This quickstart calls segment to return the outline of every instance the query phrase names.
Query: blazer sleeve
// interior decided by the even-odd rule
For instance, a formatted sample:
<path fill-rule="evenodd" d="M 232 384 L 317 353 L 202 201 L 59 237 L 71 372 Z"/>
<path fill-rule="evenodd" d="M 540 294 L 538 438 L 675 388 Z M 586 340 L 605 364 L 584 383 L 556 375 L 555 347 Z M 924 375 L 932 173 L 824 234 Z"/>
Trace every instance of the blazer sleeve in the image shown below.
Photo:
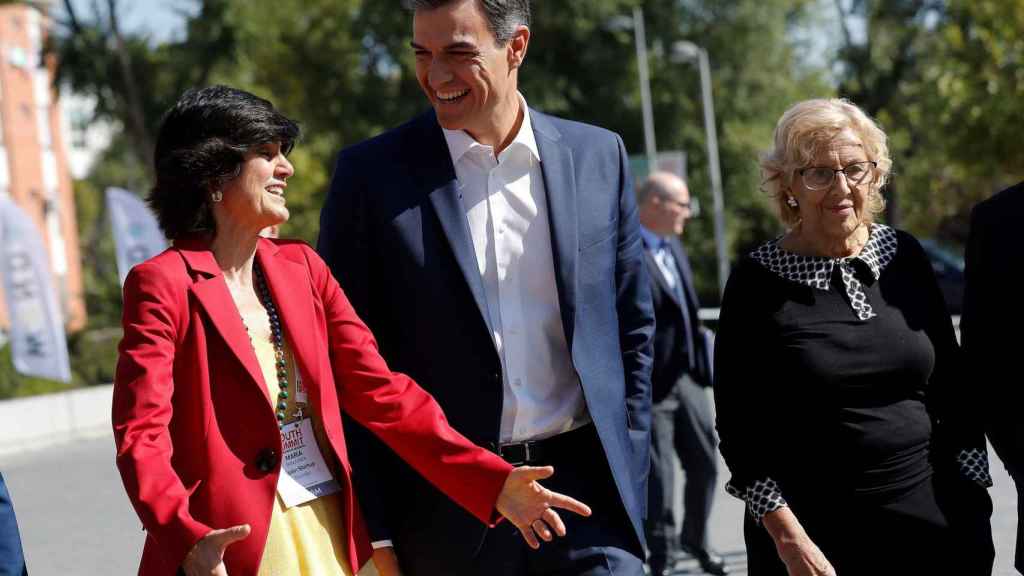
<path fill-rule="evenodd" d="M 27 574 L 21 540 L 14 508 L 12 501 L 2 474 L 0 474 L 0 574 L 22 575 Z"/>
<path fill-rule="evenodd" d="M 617 252 L 615 269 L 616 291 L 616 306 L 619 322 L 619 341 L 623 356 L 624 376 L 629 431 L 640 478 L 646 478 L 649 466 L 652 390 L 651 385 L 651 374 L 653 367 L 653 341 L 655 320 L 648 274 L 645 268 L 643 244 L 628 159 L 622 140 L 616 135 L 619 159 L 619 204 Z"/>
<path fill-rule="evenodd" d="M 913 275 L 921 297 L 927 305 L 926 333 L 935 351 L 935 361 L 927 393 L 927 404 L 934 421 L 933 434 L 941 465 L 959 469 L 963 476 L 986 487 L 992 484 L 988 469 L 988 458 L 981 415 L 980 396 L 974 390 L 964 388 L 963 357 L 950 316 L 930 263 L 923 249 L 915 238 L 904 232 L 899 232 L 899 249 L 913 268 Z"/>
<path fill-rule="evenodd" d="M 128 496 L 147 532 L 159 542 L 169 561 L 179 565 L 196 542 L 213 529 L 191 517 L 188 507 L 188 492 L 171 464 L 173 450 L 169 428 L 173 410 L 172 398 L 174 390 L 173 368 L 180 317 L 185 313 L 186 300 L 174 291 L 174 286 L 157 267 L 144 264 L 134 268 L 125 280 L 122 324 L 124 335 L 120 345 L 113 392 L 112 420 L 116 449 L 116 461 Z"/>
<path fill-rule="evenodd" d="M 720 438 L 720 450 L 731 474 L 725 490 L 730 494 L 745 501 L 748 513 L 756 520 L 786 504 L 773 470 L 772 457 L 776 448 L 766 440 L 765 431 L 775 427 L 769 411 L 764 408 L 773 404 L 768 386 L 759 385 L 773 374 L 777 376 L 779 372 L 771 354 L 767 353 L 765 344 L 775 337 L 764 304 L 768 298 L 763 289 L 764 279 L 755 276 L 754 263 L 744 259 L 734 270 L 727 283 L 723 297 L 714 353 L 714 394 L 717 430 Z"/>
<path fill-rule="evenodd" d="M 389 370 L 370 331 L 357 315 L 345 294 L 320 259 L 310 250 L 307 255 L 313 279 L 323 301 L 327 318 L 330 360 L 343 410 L 384 442 L 419 473 L 457 503 L 486 524 L 493 525 L 498 521 L 495 504 L 512 467 L 495 454 L 477 446 L 452 428 L 435 400 L 407 376 Z"/>

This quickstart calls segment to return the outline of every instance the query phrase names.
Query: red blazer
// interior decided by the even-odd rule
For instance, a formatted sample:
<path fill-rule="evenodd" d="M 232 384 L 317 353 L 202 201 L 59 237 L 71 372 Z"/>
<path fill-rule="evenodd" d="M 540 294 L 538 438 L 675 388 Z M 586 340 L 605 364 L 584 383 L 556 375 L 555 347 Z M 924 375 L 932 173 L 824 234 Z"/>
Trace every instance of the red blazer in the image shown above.
<path fill-rule="evenodd" d="M 248 522 L 253 530 L 247 539 L 228 547 L 224 560 L 231 575 L 256 575 L 264 549 L 280 467 L 281 442 L 276 418 L 256 356 L 218 265 L 205 242 L 190 238 L 132 269 L 124 285 L 123 337 L 115 381 L 112 411 L 118 466 L 128 495 L 148 533 L 139 574 L 173 576 L 194 544 L 209 531 Z M 344 411 L 381 438 L 430 481 L 485 523 L 496 521 L 495 502 L 511 467 L 493 454 L 474 445 L 450 427 L 434 399 L 406 376 L 391 372 L 379 354 L 375 341 L 318 255 L 305 243 L 260 239 L 255 258 L 263 270 L 316 413 L 321 415 L 329 445 L 320 448 L 334 453 L 342 468 L 339 479 L 352 573 L 368 560 L 372 552 L 360 507 L 355 499 L 340 412 Z"/>

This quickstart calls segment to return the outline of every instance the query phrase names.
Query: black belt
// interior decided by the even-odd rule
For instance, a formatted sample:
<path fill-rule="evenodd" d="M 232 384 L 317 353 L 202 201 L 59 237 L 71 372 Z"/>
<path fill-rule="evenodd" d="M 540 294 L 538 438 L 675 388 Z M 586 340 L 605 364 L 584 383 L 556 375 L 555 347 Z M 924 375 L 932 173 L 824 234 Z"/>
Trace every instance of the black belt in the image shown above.
<path fill-rule="evenodd" d="M 534 465 L 540 462 L 543 457 L 545 440 L 537 440 L 518 443 L 504 444 L 500 445 L 492 443 L 491 449 L 504 460 L 513 466 L 530 465 Z"/>
<path fill-rule="evenodd" d="M 512 466 L 535 465 L 545 463 L 559 447 L 567 442 L 572 442 L 579 437 L 583 437 L 593 428 L 593 424 L 587 424 L 576 429 L 543 439 L 505 444 L 490 443 L 488 447 Z"/>

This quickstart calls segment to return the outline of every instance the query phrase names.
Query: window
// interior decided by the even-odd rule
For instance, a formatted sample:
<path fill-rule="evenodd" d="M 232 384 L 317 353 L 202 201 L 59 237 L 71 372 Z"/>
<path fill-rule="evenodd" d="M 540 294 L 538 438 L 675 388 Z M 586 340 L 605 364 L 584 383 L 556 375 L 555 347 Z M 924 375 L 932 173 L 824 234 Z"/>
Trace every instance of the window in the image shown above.
<path fill-rule="evenodd" d="M 45 150 L 43 153 L 43 163 L 42 167 L 44 188 L 48 191 L 54 191 L 58 189 L 59 185 L 57 165 L 56 159 L 52 150 Z"/>
<path fill-rule="evenodd" d="M 8 190 L 10 183 L 10 179 L 8 163 L 8 157 L 6 149 L 3 145 L 0 145 L 0 189 Z"/>
<path fill-rule="evenodd" d="M 39 106 L 37 109 L 36 119 L 37 129 L 40 145 L 45 149 L 52 149 L 52 139 L 49 118 L 49 111 L 47 107 Z"/>
<path fill-rule="evenodd" d="M 43 107 L 48 107 L 51 101 L 51 87 L 49 74 L 46 68 L 41 68 L 33 71 L 33 85 L 35 100 L 37 105 Z"/>
<path fill-rule="evenodd" d="M 11 46 L 8 50 L 7 59 L 10 64 L 15 67 L 25 69 L 28 67 L 28 56 L 25 50 L 19 46 Z"/>

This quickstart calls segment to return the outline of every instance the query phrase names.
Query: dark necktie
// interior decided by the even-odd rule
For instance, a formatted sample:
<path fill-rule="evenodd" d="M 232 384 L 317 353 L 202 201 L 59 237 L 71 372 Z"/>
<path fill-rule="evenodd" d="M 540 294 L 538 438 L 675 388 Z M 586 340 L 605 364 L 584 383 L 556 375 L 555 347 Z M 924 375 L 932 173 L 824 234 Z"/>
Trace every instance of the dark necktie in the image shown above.
<path fill-rule="evenodd" d="M 663 241 L 655 253 L 656 258 L 668 284 L 673 291 L 681 310 L 683 324 L 682 337 L 687 355 L 688 365 L 688 371 L 694 367 L 696 359 L 692 331 L 692 320 L 690 316 L 689 303 L 686 297 L 686 291 L 683 285 L 679 266 L 671 251 L 668 241 Z"/>

